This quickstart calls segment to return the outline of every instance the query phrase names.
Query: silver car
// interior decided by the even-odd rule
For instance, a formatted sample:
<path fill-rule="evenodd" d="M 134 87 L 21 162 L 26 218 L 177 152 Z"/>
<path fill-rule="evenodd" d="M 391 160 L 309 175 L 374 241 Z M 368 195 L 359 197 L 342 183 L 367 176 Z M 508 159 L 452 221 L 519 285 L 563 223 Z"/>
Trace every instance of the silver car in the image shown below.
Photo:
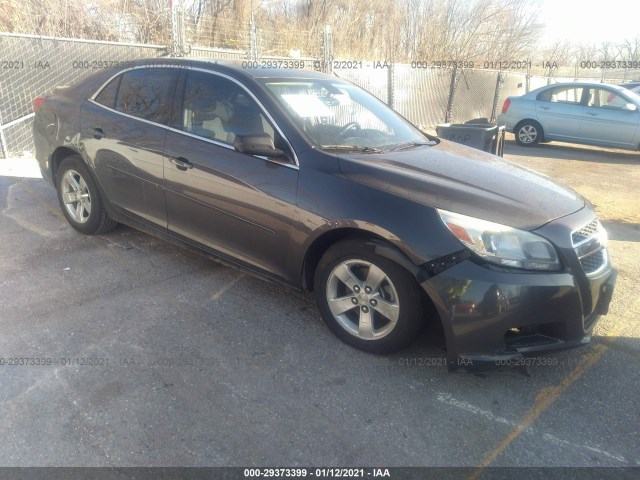
<path fill-rule="evenodd" d="M 592 82 L 576 82 L 574 83 L 557 83 L 534 90 L 522 96 L 506 98 L 497 124 L 506 125 L 506 130 L 514 133 L 517 144 L 530 147 L 542 141 L 558 141 L 635 150 L 640 150 L 640 95 L 619 86 Z"/>

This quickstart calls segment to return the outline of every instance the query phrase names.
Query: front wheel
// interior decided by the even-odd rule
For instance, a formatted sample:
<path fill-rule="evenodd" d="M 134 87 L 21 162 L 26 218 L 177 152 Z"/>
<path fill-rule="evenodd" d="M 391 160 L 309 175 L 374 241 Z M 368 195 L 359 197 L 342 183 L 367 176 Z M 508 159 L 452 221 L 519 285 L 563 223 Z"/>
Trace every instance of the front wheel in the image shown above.
<path fill-rule="evenodd" d="M 321 314 L 325 322 L 338 337 L 347 343 L 361 350 L 381 354 L 392 353 L 405 347 L 415 339 L 418 332 L 424 324 L 421 293 L 415 280 L 411 274 L 393 261 L 375 254 L 372 247 L 364 242 L 352 240 L 347 240 L 332 246 L 321 259 L 316 271 L 314 285 L 316 300 Z"/>
<path fill-rule="evenodd" d="M 527 120 L 520 123 L 515 130 L 515 138 L 517 143 L 522 146 L 532 146 L 538 144 L 542 139 L 542 127 L 536 121 Z"/>
<path fill-rule="evenodd" d="M 79 157 L 74 155 L 67 158 L 61 163 L 56 176 L 56 184 L 60 206 L 67 220 L 73 228 L 84 234 L 97 234 L 109 231 L 116 227 L 117 223 L 109 218 L 101 198 L 96 184 L 83 160 Z"/>

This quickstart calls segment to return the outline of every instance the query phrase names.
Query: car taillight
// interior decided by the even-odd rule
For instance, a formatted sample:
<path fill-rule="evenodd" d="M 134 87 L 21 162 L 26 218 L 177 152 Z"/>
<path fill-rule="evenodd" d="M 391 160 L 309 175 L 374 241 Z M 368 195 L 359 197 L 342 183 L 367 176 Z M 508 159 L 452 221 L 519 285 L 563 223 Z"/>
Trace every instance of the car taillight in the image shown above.
<path fill-rule="evenodd" d="M 504 101 L 501 112 L 503 114 L 507 113 L 507 111 L 510 105 L 510 99 L 508 98 Z"/>
<path fill-rule="evenodd" d="M 33 111 L 36 112 L 40 109 L 41 104 L 44 102 L 45 98 L 46 97 L 41 96 L 34 99 L 33 104 Z"/>

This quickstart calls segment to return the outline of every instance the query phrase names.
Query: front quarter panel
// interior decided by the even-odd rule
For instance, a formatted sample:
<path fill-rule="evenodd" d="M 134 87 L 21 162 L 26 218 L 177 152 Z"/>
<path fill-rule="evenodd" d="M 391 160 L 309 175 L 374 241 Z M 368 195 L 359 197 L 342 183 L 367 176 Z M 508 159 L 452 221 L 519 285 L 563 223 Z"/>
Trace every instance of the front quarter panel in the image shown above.
<path fill-rule="evenodd" d="M 301 271 L 305 254 L 316 239 L 329 231 L 342 228 L 350 228 L 371 233 L 387 240 L 397 247 L 416 265 L 453 253 L 461 248 L 443 226 L 435 209 L 369 186 L 353 182 L 340 174 L 336 156 L 310 149 L 305 155 L 300 172 L 295 223 L 297 233 L 293 234 L 294 256 L 292 260 L 294 270 Z"/>

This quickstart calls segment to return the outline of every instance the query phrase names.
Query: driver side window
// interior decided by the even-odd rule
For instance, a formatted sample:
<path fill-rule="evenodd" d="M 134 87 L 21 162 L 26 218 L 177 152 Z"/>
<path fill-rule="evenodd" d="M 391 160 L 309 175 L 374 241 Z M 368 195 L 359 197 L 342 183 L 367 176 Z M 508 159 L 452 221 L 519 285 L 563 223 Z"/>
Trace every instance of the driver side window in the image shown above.
<path fill-rule="evenodd" d="M 600 88 L 594 88 L 590 90 L 590 94 L 588 102 L 588 107 L 594 107 L 612 109 L 623 109 L 628 102 L 628 101 L 615 92 L 611 90 Z"/>
<path fill-rule="evenodd" d="M 267 133 L 274 139 L 274 129 L 263 114 L 260 108 L 244 89 L 228 79 L 204 72 L 190 71 L 187 76 L 184 93 L 182 119 L 182 130 L 199 136 L 233 146 L 236 135 L 251 133 Z"/>

